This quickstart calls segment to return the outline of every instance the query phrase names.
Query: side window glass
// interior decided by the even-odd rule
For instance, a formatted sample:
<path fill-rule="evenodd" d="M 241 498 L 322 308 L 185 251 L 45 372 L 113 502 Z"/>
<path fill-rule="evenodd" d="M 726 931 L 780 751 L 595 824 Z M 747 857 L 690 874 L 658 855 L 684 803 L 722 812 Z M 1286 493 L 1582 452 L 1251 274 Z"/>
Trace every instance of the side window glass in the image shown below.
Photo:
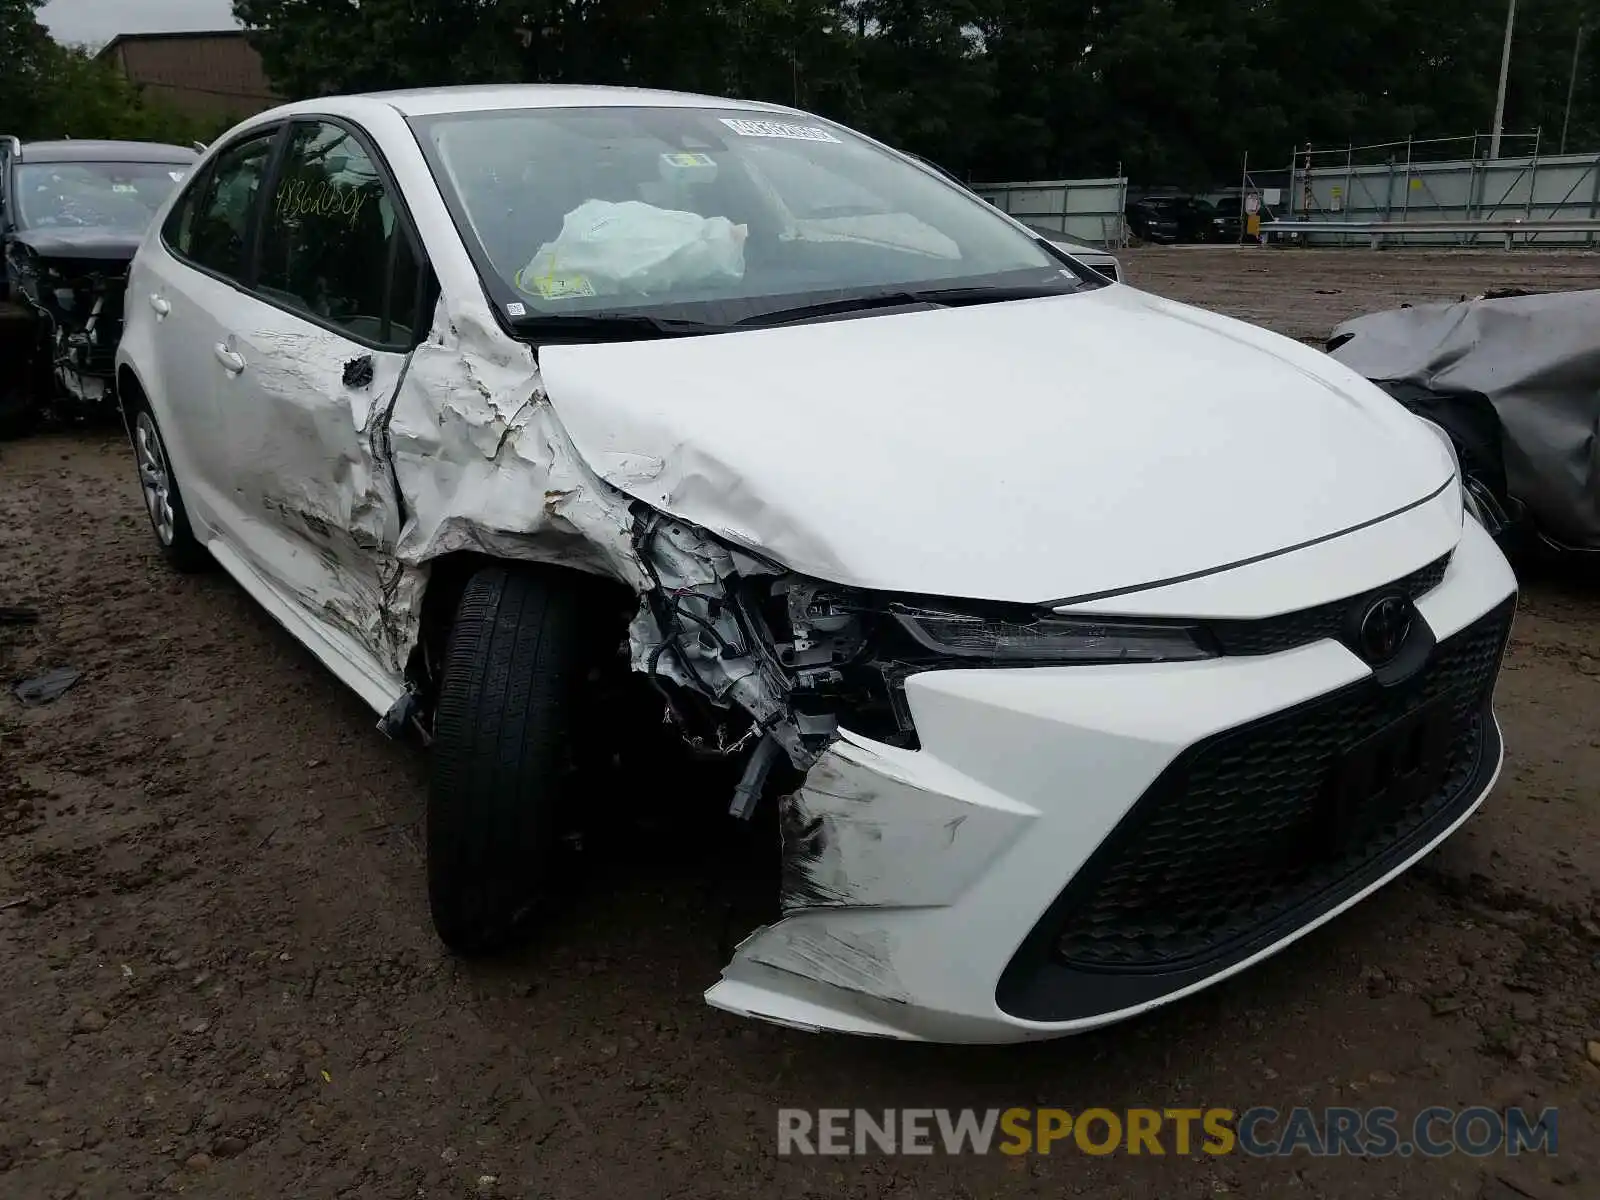
<path fill-rule="evenodd" d="M 295 125 L 275 190 L 266 211 L 257 289 L 275 301 L 372 342 L 399 347 L 411 346 L 419 260 L 375 165 L 360 143 L 343 128 L 325 123 Z"/>
<path fill-rule="evenodd" d="M 195 215 L 209 183 L 211 173 L 207 172 L 194 178 L 170 209 L 162 230 L 162 237 L 169 248 L 179 255 L 189 257 L 192 253 L 192 237 Z"/>
<path fill-rule="evenodd" d="M 184 256 L 199 265 L 233 279 L 243 279 L 248 266 L 250 219 L 266 171 L 276 131 L 270 131 L 227 149 L 215 161 L 192 214 L 179 217 L 178 239 L 173 244 Z"/>

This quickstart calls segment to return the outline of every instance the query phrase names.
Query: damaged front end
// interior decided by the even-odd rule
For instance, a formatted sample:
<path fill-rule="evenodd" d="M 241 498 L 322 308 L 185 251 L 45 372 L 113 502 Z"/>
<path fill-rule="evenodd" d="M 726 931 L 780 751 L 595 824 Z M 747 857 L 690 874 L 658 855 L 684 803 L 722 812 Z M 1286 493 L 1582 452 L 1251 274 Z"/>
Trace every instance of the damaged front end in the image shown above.
<path fill-rule="evenodd" d="M 662 695 L 669 719 L 696 753 L 727 756 L 755 748 L 733 804 L 733 815 L 747 817 L 779 752 L 799 771 L 810 769 L 844 725 L 863 735 L 896 746 L 915 748 L 915 732 L 904 704 L 903 677 L 918 666 L 916 643 L 894 635 L 897 623 L 888 607 L 863 593 L 802 578 L 754 553 L 726 545 L 691 526 L 651 511 L 638 514 L 633 533 L 636 551 L 652 583 L 628 632 L 632 663 Z"/>
<path fill-rule="evenodd" d="M 114 358 L 122 328 L 128 261 L 117 259 L 51 258 L 36 253 L 20 242 L 13 249 L 9 263 L 15 294 L 33 313 L 37 323 L 35 343 L 41 366 L 49 373 L 58 394 L 53 404 L 67 415 L 83 417 L 101 409 L 113 396 L 115 369 Z"/>
<path fill-rule="evenodd" d="M 812 580 L 689 525 L 638 506 L 633 531 L 635 553 L 652 581 L 629 631 L 630 661 L 662 694 L 668 717 L 694 751 L 726 757 L 754 748 L 730 808 L 733 816 L 748 818 L 780 754 L 799 772 L 811 771 L 842 732 L 901 752 L 920 748 L 904 684 L 913 674 L 938 669 L 1130 662 L 1177 662 L 1211 657 L 1217 652 L 1204 632 L 1185 624 L 1074 617 L 1035 606 L 888 594 Z"/>

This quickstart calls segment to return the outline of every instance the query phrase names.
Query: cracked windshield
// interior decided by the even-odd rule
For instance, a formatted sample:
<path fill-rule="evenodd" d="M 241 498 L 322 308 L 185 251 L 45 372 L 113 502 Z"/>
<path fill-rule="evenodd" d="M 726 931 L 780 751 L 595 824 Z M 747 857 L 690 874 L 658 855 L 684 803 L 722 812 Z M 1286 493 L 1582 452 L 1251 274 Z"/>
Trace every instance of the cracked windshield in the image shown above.
<path fill-rule="evenodd" d="M 145 229 L 158 207 L 187 172 L 182 165 L 167 163 L 86 162 L 25 164 L 18 168 L 17 199 L 21 226 L 25 228 L 107 228 L 137 233 Z"/>

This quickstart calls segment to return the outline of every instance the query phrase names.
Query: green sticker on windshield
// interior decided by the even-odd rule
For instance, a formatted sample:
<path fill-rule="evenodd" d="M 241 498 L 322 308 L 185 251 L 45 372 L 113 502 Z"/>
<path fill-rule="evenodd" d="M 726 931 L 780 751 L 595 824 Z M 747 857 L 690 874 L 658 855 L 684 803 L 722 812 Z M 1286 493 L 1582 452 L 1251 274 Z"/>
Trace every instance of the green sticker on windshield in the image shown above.
<path fill-rule="evenodd" d="M 592 284 L 585 275 L 577 273 L 561 274 L 548 273 L 531 277 L 525 274 L 526 268 L 517 271 L 512 281 L 521 292 L 550 300 L 591 297 L 597 294 Z"/>
<path fill-rule="evenodd" d="M 136 194 L 138 189 L 134 185 L 123 183 L 113 183 L 112 190 L 114 193 L 125 194 Z"/>

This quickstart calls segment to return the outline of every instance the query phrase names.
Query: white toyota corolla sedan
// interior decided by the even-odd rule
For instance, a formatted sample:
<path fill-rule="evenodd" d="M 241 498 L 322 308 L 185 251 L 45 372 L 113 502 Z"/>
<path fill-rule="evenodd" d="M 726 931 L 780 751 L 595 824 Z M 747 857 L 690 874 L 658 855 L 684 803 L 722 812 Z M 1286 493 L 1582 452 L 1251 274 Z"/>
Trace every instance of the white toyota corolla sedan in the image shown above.
<path fill-rule="evenodd" d="M 215 560 L 380 715 L 380 728 L 431 743 L 426 868 L 437 931 L 462 954 L 502 948 L 542 913 L 566 821 L 594 795 L 588 762 L 667 743 L 727 761 L 735 788 L 707 799 L 782 840 L 774 919 L 743 940 L 706 995 L 713 1006 L 799 1027 L 944 1041 L 1009 1041 L 1071 1033 L 1143 1012 L 1243 970 L 1328 920 L 1403 871 L 1465 821 L 1493 785 L 1503 754 L 1491 698 L 1516 599 L 1514 575 L 1465 502 L 1449 438 L 1322 353 L 1254 327 L 1106 281 L 924 165 L 831 121 L 777 106 L 644 91 L 533 86 L 372 94 L 301 102 L 252 117 L 214 144 L 154 224 L 133 265 L 117 379 L 155 537 L 178 569 Z"/>

